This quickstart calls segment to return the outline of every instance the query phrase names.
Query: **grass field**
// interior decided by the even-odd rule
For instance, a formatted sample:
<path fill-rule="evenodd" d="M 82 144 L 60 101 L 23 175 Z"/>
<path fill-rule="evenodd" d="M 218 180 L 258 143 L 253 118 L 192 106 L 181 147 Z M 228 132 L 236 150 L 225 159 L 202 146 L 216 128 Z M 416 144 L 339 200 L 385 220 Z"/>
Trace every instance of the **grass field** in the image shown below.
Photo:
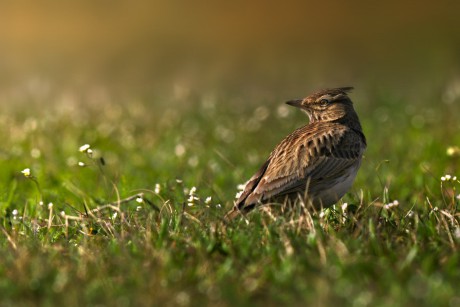
<path fill-rule="evenodd" d="M 187 98 L 188 104 L 180 107 L 156 97 L 125 101 L 99 96 L 94 97 L 95 103 L 80 101 L 78 97 L 59 97 L 45 107 L 29 101 L 5 109 L 0 116 L 0 128 L 2 139 L 0 178 L 0 305 L 95 305 L 116 306 L 139 305 L 276 305 L 280 303 L 303 305 L 399 306 L 403 305 L 460 306 L 460 241 L 459 184 L 460 134 L 459 107 L 441 94 L 417 101 L 408 101 L 391 94 L 364 93 L 358 89 L 352 96 L 368 139 L 368 149 L 353 190 L 336 206 L 321 212 L 305 211 L 300 207 L 286 213 L 259 211 L 225 226 L 220 219 L 231 206 L 239 185 L 245 182 L 265 159 L 275 144 L 291 131 L 307 122 L 306 116 L 276 101 L 237 102 L 238 93 L 220 96 L 208 94 Z"/>

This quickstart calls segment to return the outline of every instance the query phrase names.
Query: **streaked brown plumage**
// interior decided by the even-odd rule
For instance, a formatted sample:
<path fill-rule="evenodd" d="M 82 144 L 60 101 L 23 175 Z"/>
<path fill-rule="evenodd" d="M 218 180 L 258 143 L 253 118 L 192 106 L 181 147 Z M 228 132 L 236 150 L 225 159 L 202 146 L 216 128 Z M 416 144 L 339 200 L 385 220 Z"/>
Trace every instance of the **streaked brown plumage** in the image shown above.
<path fill-rule="evenodd" d="M 247 213 L 258 205 L 275 200 L 295 199 L 300 196 L 310 202 L 316 207 L 328 207 L 335 203 L 350 189 L 361 163 L 362 156 L 366 146 L 366 140 L 360 124 L 359 119 L 347 94 L 353 88 L 345 87 L 319 91 L 301 100 L 288 101 L 287 104 L 300 108 L 307 113 L 310 119 L 309 124 L 294 131 L 278 144 L 257 173 L 250 178 L 232 210 L 226 214 L 225 219 L 230 220 L 241 214 Z"/>

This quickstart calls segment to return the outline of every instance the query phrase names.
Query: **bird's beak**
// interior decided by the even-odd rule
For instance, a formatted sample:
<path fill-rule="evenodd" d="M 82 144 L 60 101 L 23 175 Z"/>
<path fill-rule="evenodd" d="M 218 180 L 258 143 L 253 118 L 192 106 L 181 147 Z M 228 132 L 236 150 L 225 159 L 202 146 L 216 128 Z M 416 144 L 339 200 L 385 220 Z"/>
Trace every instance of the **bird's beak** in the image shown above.
<path fill-rule="evenodd" d="M 304 100 L 300 99 L 297 99 L 299 100 L 291 100 L 286 102 L 286 104 L 299 108 L 302 108 L 302 101 Z"/>

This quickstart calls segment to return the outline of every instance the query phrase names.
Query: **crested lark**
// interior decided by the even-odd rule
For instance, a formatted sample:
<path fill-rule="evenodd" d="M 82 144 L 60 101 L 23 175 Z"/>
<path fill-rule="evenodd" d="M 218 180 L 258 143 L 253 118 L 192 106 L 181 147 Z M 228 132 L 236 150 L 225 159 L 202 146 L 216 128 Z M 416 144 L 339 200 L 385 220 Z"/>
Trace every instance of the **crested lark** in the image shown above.
<path fill-rule="evenodd" d="M 318 208 L 330 206 L 338 201 L 351 187 L 361 163 L 362 156 L 366 148 L 366 140 L 359 119 L 347 94 L 353 87 L 338 88 L 322 90 L 309 96 L 304 99 L 288 101 L 287 104 L 298 108 L 307 113 L 310 120 L 309 124 L 294 131 L 278 144 L 269 157 L 256 174 L 251 177 L 231 211 L 226 214 L 225 219 L 230 220 L 241 214 L 247 213 L 260 204 L 266 203 L 272 200 L 293 200 L 300 197 Z"/>

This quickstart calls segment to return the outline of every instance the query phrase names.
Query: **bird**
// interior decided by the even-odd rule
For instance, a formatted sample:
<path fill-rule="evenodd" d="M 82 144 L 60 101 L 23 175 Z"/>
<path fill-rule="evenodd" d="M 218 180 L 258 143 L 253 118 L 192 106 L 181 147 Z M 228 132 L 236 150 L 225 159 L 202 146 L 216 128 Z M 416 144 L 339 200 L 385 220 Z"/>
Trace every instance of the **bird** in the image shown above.
<path fill-rule="evenodd" d="M 317 209 L 329 207 L 339 201 L 350 189 L 360 168 L 363 155 L 367 146 L 366 138 L 357 114 L 348 95 L 354 87 L 341 87 L 320 90 L 303 99 L 299 99 L 287 101 L 288 105 L 298 108 L 305 112 L 309 118 L 308 124 L 295 130 L 281 141 L 275 148 L 260 168 L 247 182 L 242 192 L 234 204 L 233 208 L 224 216 L 224 221 L 230 221 L 239 216 L 243 216 L 257 207 L 275 201 L 282 201 L 301 199 L 307 202 Z"/>

